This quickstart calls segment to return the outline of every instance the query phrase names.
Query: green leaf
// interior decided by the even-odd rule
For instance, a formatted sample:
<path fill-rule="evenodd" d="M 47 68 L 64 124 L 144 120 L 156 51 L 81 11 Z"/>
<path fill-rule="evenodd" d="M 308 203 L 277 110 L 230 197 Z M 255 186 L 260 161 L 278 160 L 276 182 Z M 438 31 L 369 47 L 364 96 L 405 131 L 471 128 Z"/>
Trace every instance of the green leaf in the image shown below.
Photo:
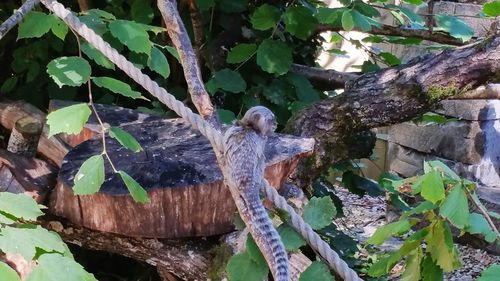
<path fill-rule="evenodd" d="M 34 11 L 30 11 L 24 18 L 19 25 L 18 35 L 17 39 L 30 38 L 39 38 L 48 32 L 49 32 L 52 27 L 54 18 L 50 15 L 40 12 Z"/>
<path fill-rule="evenodd" d="M 353 16 L 350 10 L 347 10 L 343 12 L 341 21 L 343 29 L 346 31 L 350 31 L 353 29 L 354 25 L 354 21 Z"/>
<path fill-rule="evenodd" d="M 447 32 L 452 36 L 465 42 L 471 39 L 474 34 L 474 32 L 466 23 L 454 16 L 440 14 L 435 16 L 437 27 L 434 29 L 437 31 L 443 31 Z"/>
<path fill-rule="evenodd" d="M 89 14 L 89 15 L 80 16 L 79 18 L 81 22 L 85 24 L 88 27 L 93 30 L 98 34 L 102 36 L 104 34 L 108 31 L 107 27 L 103 20 L 97 16 Z"/>
<path fill-rule="evenodd" d="M 284 15 L 285 30 L 296 37 L 300 39 L 305 40 L 311 36 L 315 31 L 318 24 L 317 19 L 313 16 L 311 11 L 307 8 L 302 6 L 295 6 L 293 7 L 288 7 Z"/>
<path fill-rule="evenodd" d="M 126 172 L 122 171 L 117 171 L 120 175 L 131 195 L 136 202 L 143 203 L 149 203 L 150 201 L 147 193 L 143 187 L 129 175 Z"/>
<path fill-rule="evenodd" d="M 394 222 L 383 226 L 378 228 L 372 236 L 365 242 L 368 244 L 380 245 L 387 239 L 391 236 L 397 234 L 405 233 L 406 232 L 410 229 L 411 225 L 410 221 L 406 219 L 403 220 Z"/>
<path fill-rule="evenodd" d="M 293 251 L 297 250 L 302 246 L 306 245 L 305 241 L 300 234 L 287 223 L 282 223 L 277 229 L 278 232 L 285 247 L 286 251 Z"/>
<path fill-rule="evenodd" d="M 464 228 L 468 225 L 469 219 L 469 212 L 467 196 L 463 189 L 461 184 L 456 184 L 451 190 L 444 200 L 440 207 L 440 211 L 439 212 L 442 217 L 446 218 L 455 226 L 460 229 Z"/>
<path fill-rule="evenodd" d="M 335 279 L 330 272 L 328 266 L 324 263 L 320 261 L 315 261 L 310 265 L 300 274 L 299 281 L 334 281 Z"/>
<path fill-rule="evenodd" d="M 433 168 L 438 170 L 442 172 L 448 177 L 454 180 L 456 180 L 458 181 L 462 179 L 452 170 L 446 165 L 440 161 L 436 160 L 433 160 L 425 162 Z"/>
<path fill-rule="evenodd" d="M 29 275 L 25 281 L 46 281 L 61 280 L 62 275 L 65 281 L 97 281 L 97 279 L 91 274 L 85 271 L 83 267 L 71 258 L 59 255 L 60 254 L 44 254 L 38 259 L 38 264 Z"/>
<path fill-rule="evenodd" d="M 220 120 L 224 123 L 229 124 L 231 124 L 233 120 L 237 119 L 236 118 L 235 114 L 232 111 L 223 109 L 217 109 L 217 111 L 219 119 Z"/>
<path fill-rule="evenodd" d="M 382 52 L 378 54 L 389 66 L 395 66 L 401 64 L 401 63 L 400 59 L 391 53 L 387 52 Z"/>
<path fill-rule="evenodd" d="M 91 69 L 90 64 L 85 59 L 78 57 L 60 57 L 53 60 L 47 65 L 47 72 L 57 85 L 61 87 L 65 85 L 70 86 L 79 86 L 85 83 L 90 79 Z"/>
<path fill-rule="evenodd" d="M 483 13 L 488 16 L 492 17 L 496 17 L 500 15 L 500 1 L 496 0 L 488 3 L 485 3 L 483 6 Z"/>
<path fill-rule="evenodd" d="M 113 14 L 109 13 L 109 12 L 98 9 L 91 9 L 85 12 L 88 13 L 86 14 L 92 15 L 96 17 L 97 17 L 109 20 L 115 20 L 116 18 Z"/>
<path fill-rule="evenodd" d="M 266 30 L 275 27 L 278 22 L 280 18 L 280 12 L 278 8 L 274 6 L 266 4 L 261 5 L 263 6 L 258 7 L 252 15 L 250 20 L 254 29 L 261 30 Z"/>
<path fill-rule="evenodd" d="M 156 72 L 166 79 L 170 74 L 170 69 L 169 64 L 167 59 L 161 50 L 155 47 L 153 47 L 151 51 L 151 54 L 148 60 L 148 67 L 152 70 Z"/>
<path fill-rule="evenodd" d="M 371 265 L 368 271 L 368 275 L 372 277 L 380 277 L 383 275 L 387 274 L 396 264 L 400 259 L 401 258 L 400 253 L 396 252 L 389 255 L 386 255 L 381 258 L 375 263 Z"/>
<path fill-rule="evenodd" d="M 448 225 L 443 220 L 439 220 L 432 223 L 429 227 L 429 231 L 426 237 L 427 246 L 426 250 L 430 253 L 434 261 L 446 272 L 450 272 L 456 268 L 460 267 L 460 262 L 456 248 L 454 247 L 452 235 L 451 231 Z"/>
<path fill-rule="evenodd" d="M 237 63 L 241 63 L 249 59 L 255 53 L 257 49 L 257 45 L 253 44 L 241 43 L 231 49 L 231 50 L 228 54 L 226 61 L 233 64 Z"/>
<path fill-rule="evenodd" d="M 365 3 L 362 1 L 355 1 L 354 4 L 354 9 L 358 11 L 362 14 L 369 17 L 380 17 L 381 15 L 379 11 L 370 5 Z"/>
<path fill-rule="evenodd" d="M 246 251 L 248 252 L 249 256 L 252 260 L 258 264 L 263 264 L 267 266 L 265 259 L 253 238 L 250 234 L 247 234 L 246 247 Z"/>
<path fill-rule="evenodd" d="M 468 225 L 466 229 L 466 231 L 472 234 L 481 234 L 485 236 L 486 241 L 491 243 L 495 241 L 495 240 L 499 238 L 493 230 L 483 215 L 476 213 L 471 213 L 469 216 L 469 220 Z"/>
<path fill-rule="evenodd" d="M 336 22 L 339 17 L 344 9 L 320 7 L 315 15 L 315 16 L 320 23 L 328 24 L 332 24 Z"/>
<path fill-rule="evenodd" d="M 431 256 L 428 253 L 423 260 L 422 263 L 422 281 L 442 281 L 443 279 L 443 272 L 441 268 L 433 261 Z"/>
<path fill-rule="evenodd" d="M 387 36 L 387 38 L 388 42 L 396 44 L 411 45 L 420 45 L 423 40 L 419 38 L 411 37 L 405 37 L 391 36 Z"/>
<path fill-rule="evenodd" d="M 402 6 L 395 6 L 395 8 L 400 10 L 410 22 L 413 27 L 414 25 L 414 28 L 422 28 L 425 24 L 425 22 L 422 17 L 418 15 L 410 9 L 407 8 Z"/>
<path fill-rule="evenodd" d="M 333 218 L 336 214 L 336 209 L 330 197 L 327 196 L 319 198 L 317 197 L 312 197 L 308 203 L 304 208 L 303 217 L 306 222 L 315 230 L 321 229 L 332 223 Z"/>
<path fill-rule="evenodd" d="M 423 0 L 403 0 L 404 2 L 415 5 L 416 6 L 421 6 L 419 5 L 423 4 Z"/>
<path fill-rule="evenodd" d="M 138 53 L 144 53 L 149 55 L 151 51 L 152 46 L 147 31 L 143 25 L 136 23 L 132 21 L 120 20 L 115 20 L 108 25 L 112 35 L 117 38 L 120 42 L 128 47 L 132 51 Z"/>
<path fill-rule="evenodd" d="M 78 195 L 87 195 L 92 194 L 97 192 L 103 183 L 105 178 L 104 159 L 103 161 L 102 155 L 94 155 L 86 160 L 82 165 L 77 173 L 74 178 L 73 192 Z"/>
<path fill-rule="evenodd" d="M 99 51 L 93 47 L 87 42 L 83 42 L 81 45 L 81 49 L 83 53 L 94 61 L 99 65 L 108 69 L 110 69 L 114 70 L 115 68 L 114 64 Z"/>
<path fill-rule="evenodd" d="M 177 61 L 180 62 L 180 57 L 178 52 L 176 48 L 171 46 L 168 46 L 168 45 L 164 47 L 174 58 L 176 58 Z"/>
<path fill-rule="evenodd" d="M 47 123 L 49 126 L 49 132 L 48 137 L 52 136 L 59 133 L 76 134 L 80 132 L 91 114 L 91 111 L 87 103 L 80 103 L 55 110 L 47 115 Z"/>
<path fill-rule="evenodd" d="M 226 271 L 228 275 L 230 281 L 262 281 L 268 274 L 269 269 L 266 264 L 257 263 L 252 259 L 247 251 L 237 254 L 231 257 L 226 266 Z"/>
<path fill-rule="evenodd" d="M 51 30 L 54 35 L 64 41 L 65 38 L 69 30 L 67 25 L 60 19 L 57 17 L 53 15 L 52 16 L 53 18 L 52 23 Z"/>
<path fill-rule="evenodd" d="M 476 281 L 496 281 L 500 275 L 500 265 L 498 264 L 494 264 L 482 272 L 481 275 Z"/>
<path fill-rule="evenodd" d="M 247 10 L 248 0 L 218 0 L 219 3 L 218 6 L 222 11 L 229 13 L 239 13 L 244 11 Z"/>
<path fill-rule="evenodd" d="M 265 39 L 257 49 L 257 64 L 265 71 L 269 73 L 273 73 L 279 75 L 285 74 L 289 69 L 292 63 L 292 51 L 286 43 L 269 39 Z"/>
<path fill-rule="evenodd" d="M 209 10 L 209 9 L 214 7 L 215 5 L 215 0 L 196 0 L 196 2 L 200 11 L 204 12 Z"/>
<path fill-rule="evenodd" d="M 144 150 L 141 146 L 133 136 L 124 130 L 118 127 L 111 127 L 109 133 L 110 137 L 114 138 L 124 147 L 134 152 L 138 152 Z"/>
<path fill-rule="evenodd" d="M 369 18 L 355 10 L 352 11 L 354 25 L 360 28 L 361 30 L 366 32 L 367 31 L 371 30 L 371 26 L 370 21 L 366 20 Z"/>
<path fill-rule="evenodd" d="M 213 78 L 215 82 L 216 87 L 228 92 L 235 93 L 244 92 L 247 86 L 245 81 L 239 72 L 236 72 L 226 68 L 215 73 Z"/>
<path fill-rule="evenodd" d="M 49 252 L 55 251 L 61 253 L 65 252 L 66 248 L 64 243 L 58 235 L 45 229 L 40 226 L 30 225 L 25 225 L 19 228 L 8 227 L 8 226 L 1 229 L 0 242 L 0 250 L 5 253 L 19 254 L 29 261 L 33 259 L 37 253 L 37 248 Z"/>
<path fill-rule="evenodd" d="M 405 218 L 415 214 L 419 214 L 424 213 L 431 210 L 435 209 L 437 206 L 432 203 L 428 201 L 425 201 L 421 203 L 416 207 L 407 212 L 405 212 L 402 216 L 402 218 Z"/>
<path fill-rule="evenodd" d="M 0 88 L 0 93 L 4 94 L 5 93 L 11 92 L 15 87 L 16 86 L 18 81 L 18 77 L 16 76 L 12 76 L 5 80 L 1 87 Z"/>
<path fill-rule="evenodd" d="M 1 261 L 0 262 L 0 280 L 7 281 L 21 281 L 21 280 L 16 271 L 9 266 L 5 263 Z"/>
<path fill-rule="evenodd" d="M 154 17 L 154 11 L 151 6 L 151 2 L 150 0 L 146 1 L 142 0 L 134 0 L 131 6 L 130 13 L 131 11 L 131 16 L 133 20 L 140 23 L 149 24 L 151 23 Z"/>
<path fill-rule="evenodd" d="M 144 99 L 146 98 L 142 97 L 141 93 L 133 90 L 131 88 L 129 85 L 123 82 L 110 77 L 96 77 L 91 80 L 95 83 L 94 84 L 102 88 L 106 88 L 114 93 L 122 95 L 126 97 L 136 99 L 140 98 Z"/>
<path fill-rule="evenodd" d="M 423 256 L 422 248 L 420 247 L 419 247 L 410 252 L 406 259 L 405 265 L 405 270 L 402 275 L 401 278 L 402 281 L 419 281 L 421 277 L 421 263 Z"/>
<path fill-rule="evenodd" d="M 292 87 L 287 83 L 281 79 L 274 79 L 271 83 L 271 84 L 264 88 L 263 93 L 264 96 L 271 102 L 277 105 L 283 106 L 287 106 L 288 101 L 286 97 L 287 93 L 293 91 Z"/>
<path fill-rule="evenodd" d="M 7 214 L 17 218 L 21 218 L 24 220 L 35 221 L 40 216 L 44 214 L 34 199 L 26 195 L 22 194 L 15 194 L 8 192 L 0 192 L 0 211 Z"/>
<path fill-rule="evenodd" d="M 421 186 L 421 194 L 423 198 L 435 204 L 436 203 L 441 200 L 444 199 L 445 195 L 444 185 L 441 177 L 439 171 L 432 171 L 428 173 L 421 176 L 421 181 L 419 182 Z"/>
<path fill-rule="evenodd" d="M 287 80 L 294 86 L 295 90 L 296 93 L 299 100 L 307 103 L 311 103 L 319 100 L 320 98 L 318 94 L 314 89 L 311 83 L 304 77 L 300 75 L 293 73 L 288 73 L 286 76 Z"/>

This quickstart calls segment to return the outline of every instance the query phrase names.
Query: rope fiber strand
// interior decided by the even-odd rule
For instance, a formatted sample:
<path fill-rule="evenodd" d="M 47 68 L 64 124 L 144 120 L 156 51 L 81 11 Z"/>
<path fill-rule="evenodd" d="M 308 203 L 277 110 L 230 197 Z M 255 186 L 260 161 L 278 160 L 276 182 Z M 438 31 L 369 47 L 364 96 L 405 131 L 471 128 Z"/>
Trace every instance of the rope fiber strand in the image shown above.
<path fill-rule="evenodd" d="M 81 36 L 95 48 L 101 52 L 117 66 L 135 81 L 163 103 L 183 118 L 208 139 L 213 147 L 225 178 L 224 182 L 228 185 L 233 197 L 238 196 L 237 191 L 237 187 L 231 182 L 227 180 L 228 170 L 222 158 L 223 144 L 222 134 L 200 116 L 194 113 L 182 103 L 142 72 L 113 48 L 91 29 L 84 24 L 70 11 L 57 1 L 53 0 L 40 0 L 46 7 L 65 22 L 71 28 Z M 316 250 L 328 263 L 333 270 L 345 280 L 350 281 L 357 281 L 361 280 L 354 270 L 350 269 L 346 263 L 312 229 L 277 192 L 264 178 L 263 180 L 263 188 L 266 195 L 276 206 L 289 212 L 291 219 L 292 226 L 302 235 L 312 248 Z"/>

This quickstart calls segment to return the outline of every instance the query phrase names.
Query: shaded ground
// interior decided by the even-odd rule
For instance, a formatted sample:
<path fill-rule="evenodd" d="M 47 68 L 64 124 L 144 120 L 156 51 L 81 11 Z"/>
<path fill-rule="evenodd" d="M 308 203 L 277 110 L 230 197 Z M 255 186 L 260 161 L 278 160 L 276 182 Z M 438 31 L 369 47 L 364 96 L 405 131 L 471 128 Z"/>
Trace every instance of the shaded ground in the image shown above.
<path fill-rule="evenodd" d="M 345 217 L 334 220 L 341 230 L 356 238 L 362 243 L 368 239 L 374 232 L 379 227 L 385 224 L 385 206 L 384 198 L 367 196 L 359 197 L 342 188 L 338 188 L 334 191 L 344 203 L 344 209 Z M 467 281 L 476 279 L 484 269 L 488 268 L 492 264 L 500 264 L 500 257 L 490 254 L 483 250 L 473 248 L 469 246 L 457 245 L 464 266 L 458 270 L 445 276 L 445 280 L 456 281 Z M 384 250 L 395 250 L 401 245 L 402 240 L 393 238 L 384 243 L 380 248 Z M 405 268 L 399 263 L 394 269 L 390 280 L 399 280 L 398 276 Z"/>

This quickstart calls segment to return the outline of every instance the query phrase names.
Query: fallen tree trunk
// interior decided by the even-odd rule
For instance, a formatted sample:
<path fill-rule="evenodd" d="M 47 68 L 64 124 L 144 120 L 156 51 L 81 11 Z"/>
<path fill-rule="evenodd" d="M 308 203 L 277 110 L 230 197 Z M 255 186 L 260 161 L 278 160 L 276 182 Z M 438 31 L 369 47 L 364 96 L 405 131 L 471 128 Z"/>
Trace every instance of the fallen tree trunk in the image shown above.
<path fill-rule="evenodd" d="M 289 132 L 304 137 L 314 137 L 317 141 L 313 158 L 301 162 L 298 169 L 297 182 L 302 186 L 307 185 L 335 161 L 368 157 L 374 144 L 374 135 L 366 131 L 369 129 L 407 121 L 428 111 L 441 100 L 456 96 L 485 83 L 498 81 L 498 74 L 500 70 L 500 36 L 496 35 L 481 42 L 435 54 L 430 54 L 416 59 L 407 64 L 363 75 L 347 84 L 346 90 L 343 94 L 323 100 L 303 110 L 290 120 L 287 127 Z"/>

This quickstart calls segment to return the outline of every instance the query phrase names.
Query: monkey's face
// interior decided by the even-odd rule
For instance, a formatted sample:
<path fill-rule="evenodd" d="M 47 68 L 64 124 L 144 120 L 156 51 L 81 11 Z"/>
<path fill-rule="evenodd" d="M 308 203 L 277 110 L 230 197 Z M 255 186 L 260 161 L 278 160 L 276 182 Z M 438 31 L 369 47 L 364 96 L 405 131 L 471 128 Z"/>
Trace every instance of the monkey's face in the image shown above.
<path fill-rule="evenodd" d="M 245 124 L 253 129 L 263 137 L 266 137 L 276 129 L 277 125 L 276 120 L 274 114 L 270 110 L 265 107 L 261 106 L 257 106 L 249 109 L 242 120 Z"/>

